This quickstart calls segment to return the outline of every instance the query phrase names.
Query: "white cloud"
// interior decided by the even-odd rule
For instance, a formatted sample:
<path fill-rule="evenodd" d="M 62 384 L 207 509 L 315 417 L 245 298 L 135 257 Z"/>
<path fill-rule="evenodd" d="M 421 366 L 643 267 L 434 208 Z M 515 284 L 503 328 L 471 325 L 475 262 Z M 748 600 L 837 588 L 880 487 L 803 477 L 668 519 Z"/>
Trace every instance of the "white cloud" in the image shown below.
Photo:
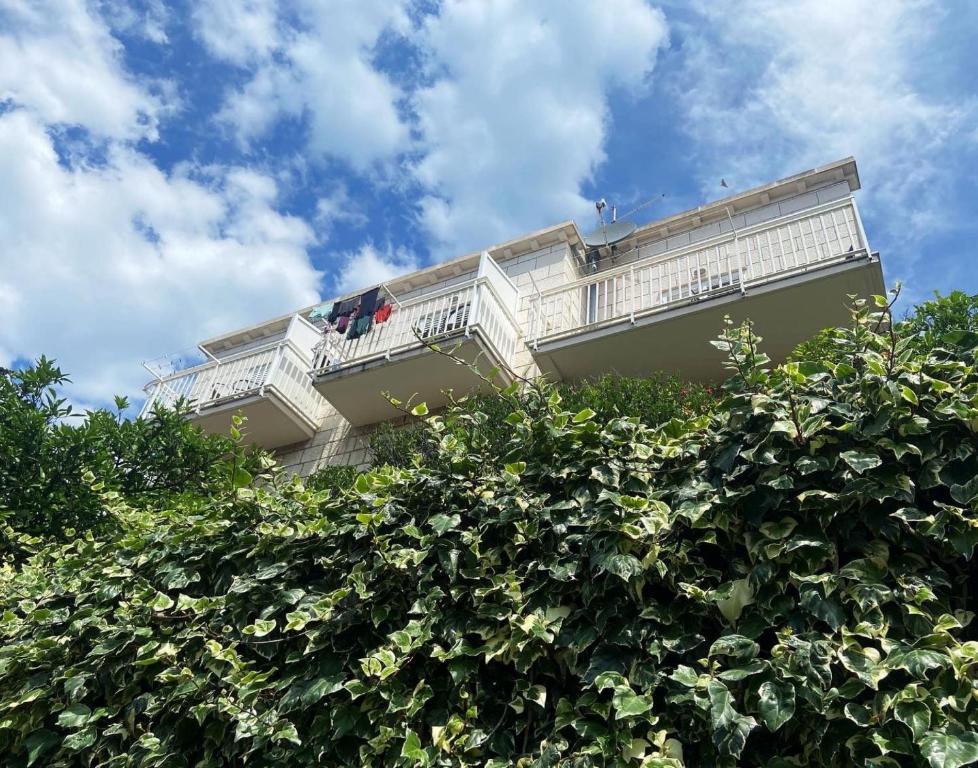
<path fill-rule="evenodd" d="M 884 4 L 867 0 L 811 0 L 787 4 L 773 0 L 754 0 L 734 6 L 701 3 L 695 24 L 685 31 L 684 72 L 676 87 L 699 160 L 705 193 L 715 195 L 717 180 L 723 175 L 736 189 L 852 154 L 856 157 L 866 189 L 861 202 L 870 216 L 885 214 L 889 236 L 881 229 L 868 232 L 874 246 L 883 243 L 889 280 L 907 276 L 915 239 L 950 224 L 955 214 L 945 181 L 954 177 L 955 152 L 949 151 L 973 122 L 975 104 L 948 97 L 923 84 L 933 60 L 933 36 L 946 9 L 929 0 L 893 0 Z"/>
<path fill-rule="evenodd" d="M 123 139 L 156 138 L 159 116 L 166 106 L 161 99 L 136 84 L 120 64 L 121 46 L 110 34 L 104 23 L 83 0 L 0 0 L 0 101 L 9 100 L 29 108 L 48 124 L 63 123 L 84 126 L 100 136 Z"/>
<path fill-rule="evenodd" d="M 276 211 L 276 182 L 251 170 L 181 167 L 168 176 L 135 151 L 115 145 L 104 168 L 61 167 L 45 127 L 23 109 L 0 115 L 0 242 L 0 353 L 8 358 L 52 355 L 73 378 L 72 394 L 81 402 L 104 402 L 115 393 L 137 395 L 146 378 L 139 361 L 158 353 L 194 345 L 200 339 L 314 302 L 321 276 L 311 266 L 305 253 L 315 236 L 306 223 Z"/>
<path fill-rule="evenodd" d="M 344 264 L 333 284 L 336 294 L 348 293 L 367 286 L 385 282 L 400 275 L 415 271 L 421 266 L 414 255 L 402 248 L 395 249 L 389 246 L 383 250 L 378 250 L 372 243 L 367 243 L 356 251 L 342 255 L 339 260 Z"/>
<path fill-rule="evenodd" d="M 520 2 L 513 0 L 473 3 L 449 0 L 424 25 L 421 41 L 437 79 L 413 97 L 425 154 L 413 171 L 427 192 L 420 205 L 422 225 L 440 245 L 441 253 L 455 253 L 513 236 L 520 231 L 586 214 L 590 206 L 578 190 L 604 158 L 604 144 L 609 129 L 608 98 L 611 88 L 641 89 L 652 72 L 658 50 L 667 44 L 667 29 L 663 15 L 640 0 L 618 0 L 600 3 Z"/>
<path fill-rule="evenodd" d="M 169 41 L 166 30 L 170 18 L 170 14 L 163 0 L 99 0 L 103 18 L 109 23 L 112 29 L 141 37 L 158 44 L 164 44 Z"/>
<path fill-rule="evenodd" d="M 249 0 L 242 11 L 226 0 L 205 0 L 194 13 L 200 35 L 212 54 L 251 71 L 250 81 L 229 94 L 220 115 L 244 147 L 264 135 L 283 118 L 309 118 L 308 149 L 317 156 L 345 159 L 359 170 L 389 160 L 409 146 L 409 129 L 398 112 L 399 89 L 372 64 L 372 51 L 385 30 L 408 28 L 403 0 L 347 0 L 327 4 L 300 0 L 281 7 L 270 0 Z"/>
<path fill-rule="evenodd" d="M 238 65 L 243 65 L 252 60 L 261 60 L 266 58 L 280 42 L 279 37 L 277 3 L 273 0 L 205 0 L 195 5 L 193 17 L 199 36 L 214 56 Z"/>
<path fill-rule="evenodd" d="M 317 200 L 316 209 L 316 222 L 324 232 L 328 232 L 337 223 L 344 223 L 352 227 L 359 228 L 368 224 L 369 218 L 360 205 L 351 197 L 345 184 L 337 182 L 330 194 Z"/>

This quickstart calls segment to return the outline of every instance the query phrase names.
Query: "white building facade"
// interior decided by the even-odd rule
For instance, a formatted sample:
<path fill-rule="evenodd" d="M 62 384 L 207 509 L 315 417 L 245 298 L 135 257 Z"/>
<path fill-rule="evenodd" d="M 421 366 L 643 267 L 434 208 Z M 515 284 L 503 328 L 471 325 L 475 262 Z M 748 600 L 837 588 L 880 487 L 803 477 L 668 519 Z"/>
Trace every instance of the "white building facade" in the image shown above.
<path fill-rule="evenodd" d="M 798 343 L 825 327 L 848 323 L 849 296 L 885 293 L 880 258 L 870 248 L 853 195 L 860 187 L 855 160 L 848 158 L 639 227 L 613 244 L 590 247 L 570 221 L 309 308 L 201 343 L 198 356 L 156 360 L 143 412 L 183 397 L 192 402 L 191 418 L 208 431 L 227 432 L 233 413 L 246 415 L 246 438 L 274 452 L 284 466 L 306 475 L 327 464 L 368 464 L 370 435 L 379 423 L 403 418 L 387 396 L 436 409 L 447 403 L 449 390 L 458 396 L 485 386 L 474 372 L 429 348 L 436 343 L 507 383 L 514 376 L 577 380 L 612 372 L 642 377 L 660 369 L 692 380 L 717 381 L 723 379 L 723 354 L 709 343 L 721 330 L 724 315 L 754 322 L 766 352 L 777 362 Z"/>

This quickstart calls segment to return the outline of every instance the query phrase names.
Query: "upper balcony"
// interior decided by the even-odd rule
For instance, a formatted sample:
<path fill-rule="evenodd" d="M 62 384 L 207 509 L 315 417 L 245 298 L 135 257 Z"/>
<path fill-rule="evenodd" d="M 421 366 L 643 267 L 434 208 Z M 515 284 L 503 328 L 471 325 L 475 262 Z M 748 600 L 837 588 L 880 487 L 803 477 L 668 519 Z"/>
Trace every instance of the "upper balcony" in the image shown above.
<path fill-rule="evenodd" d="M 476 278 L 404 302 L 394 298 L 392 316 L 355 340 L 335 333 L 326 333 L 318 346 L 313 373 L 314 386 L 351 425 L 366 425 L 401 415 L 387 400 L 386 394 L 405 402 L 412 398 L 435 409 L 448 403 L 450 391 L 457 397 L 483 388 L 484 382 L 465 366 L 431 349 L 433 344 L 474 365 L 485 375 L 498 369 L 501 382 L 508 383 L 508 371 L 521 336 L 515 319 L 518 302 L 518 289 L 490 256 L 483 252 Z"/>
<path fill-rule="evenodd" d="M 526 337 L 541 370 L 558 379 L 578 379 L 611 371 L 638 376 L 662 369 L 694 380 L 720 380 L 723 376 L 723 354 L 707 342 L 716 337 L 727 314 L 737 323 L 750 318 L 763 341 L 763 349 L 775 360 L 783 359 L 797 344 L 823 328 L 848 323 L 847 296 L 885 293 L 878 256 L 870 252 L 851 196 L 797 210 L 798 204 L 782 204 L 781 211 L 791 211 L 748 226 L 750 215 L 740 217 L 737 229 L 731 216 L 725 233 L 672 249 L 641 246 L 617 255 L 617 265 L 564 286 L 527 296 L 529 320 Z M 642 251 L 660 250 L 655 256 L 645 256 Z"/>
<path fill-rule="evenodd" d="M 168 370 L 147 364 L 158 378 L 146 386 L 147 396 L 142 413 L 147 414 L 157 402 L 171 407 L 180 397 L 190 402 L 192 409 L 190 418 L 209 433 L 227 433 L 231 425 L 231 415 L 240 411 L 248 420 L 242 431 L 246 442 L 273 449 L 311 438 L 318 427 L 325 403 L 312 386 L 308 372 L 312 366 L 312 351 L 319 338 L 319 330 L 296 314 L 276 340 L 216 358 L 205 352 L 196 357 L 210 357 L 206 362 L 187 366 L 169 357 L 164 365 Z"/>

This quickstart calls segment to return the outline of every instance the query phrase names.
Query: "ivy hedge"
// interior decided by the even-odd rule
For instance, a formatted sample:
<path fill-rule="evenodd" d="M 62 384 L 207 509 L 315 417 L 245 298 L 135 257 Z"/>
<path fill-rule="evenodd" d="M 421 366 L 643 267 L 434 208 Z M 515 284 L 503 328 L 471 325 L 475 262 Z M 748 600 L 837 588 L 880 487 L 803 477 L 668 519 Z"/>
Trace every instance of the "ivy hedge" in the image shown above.
<path fill-rule="evenodd" d="M 26 564 L 0 569 L 0 752 L 5 766 L 648 766 L 964 766 L 978 761 L 978 640 L 973 619 L 978 535 L 978 335 L 954 331 L 925 354 L 900 334 L 882 298 L 837 339 L 846 354 L 833 361 L 769 365 L 749 328 L 727 327 L 719 343 L 730 355 L 731 377 L 712 413 L 653 426 L 625 416 L 601 420 L 590 407 L 568 410 L 555 390 L 542 384 L 507 392 L 509 437 L 489 462 L 477 425 L 485 415 L 462 407 L 428 420 L 439 461 L 363 473 L 349 490 L 312 490 L 269 465 L 254 479 L 233 456 L 207 494 L 186 495 L 161 513 L 104 491 L 105 510 L 120 522 L 113 536 L 40 546 Z"/>

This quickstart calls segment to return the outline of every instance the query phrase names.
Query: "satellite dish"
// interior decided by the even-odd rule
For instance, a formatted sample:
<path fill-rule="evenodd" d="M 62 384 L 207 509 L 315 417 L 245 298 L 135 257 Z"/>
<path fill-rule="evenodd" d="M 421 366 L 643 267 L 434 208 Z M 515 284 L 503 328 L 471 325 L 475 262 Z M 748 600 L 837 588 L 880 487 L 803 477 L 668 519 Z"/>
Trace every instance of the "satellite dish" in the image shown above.
<path fill-rule="evenodd" d="M 585 235 L 583 239 L 586 246 L 590 248 L 609 246 L 626 238 L 636 230 L 637 226 L 635 223 L 627 221 L 616 221 L 601 226 L 595 230 Z"/>

